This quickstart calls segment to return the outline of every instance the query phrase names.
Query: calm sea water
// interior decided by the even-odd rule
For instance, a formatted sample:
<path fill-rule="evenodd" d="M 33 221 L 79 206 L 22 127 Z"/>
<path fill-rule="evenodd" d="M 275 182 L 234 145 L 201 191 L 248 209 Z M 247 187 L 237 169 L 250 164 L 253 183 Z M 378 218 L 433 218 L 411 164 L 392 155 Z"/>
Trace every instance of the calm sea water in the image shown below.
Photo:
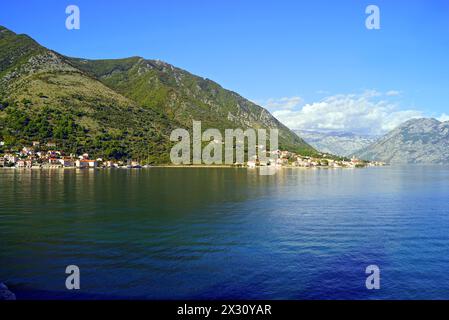
<path fill-rule="evenodd" d="M 233 169 L 154 168 L 142 170 L 72 170 L 38 171 L 0 170 L 0 281 L 6 282 L 20 298 L 60 298 L 226 299 L 449 299 L 449 167 L 394 167 L 363 169 L 324 170 L 283 169 L 273 176 L 259 176 L 256 170 Z M 65 290 L 65 267 L 74 264 L 81 269 L 81 290 L 74 292 Z M 381 290 L 368 291 L 365 287 L 365 268 L 373 263 L 381 268 Z"/>

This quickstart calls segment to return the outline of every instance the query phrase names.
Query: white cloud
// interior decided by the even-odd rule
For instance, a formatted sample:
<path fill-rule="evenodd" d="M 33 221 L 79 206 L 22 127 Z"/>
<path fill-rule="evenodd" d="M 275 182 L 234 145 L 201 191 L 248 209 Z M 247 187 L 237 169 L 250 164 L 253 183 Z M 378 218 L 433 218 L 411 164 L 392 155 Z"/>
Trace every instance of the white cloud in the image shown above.
<path fill-rule="evenodd" d="M 295 97 L 285 97 L 278 99 L 270 99 L 263 103 L 264 107 L 271 111 L 279 110 L 279 109 L 283 110 L 288 109 L 286 110 L 291 110 L 298 106 L 303 102 L 301 98 L 297 96 L 293 96 Z"/>
<path fill-rule="evenodd" d="M 386 91 L 386 96 L 391 96 L 389 97 L 397 96 L 401 95 L 401 92 L 396 90 L 391 90 L 387 92 Z"/>
<path fill-rule="evenodd" d="M 436 119 L 442 122 L 444 122 L 449 121 L 449 115 L 448 115 L 444 113 L 438 118 Z"/>
<path fill-rule="evenodd" d="M 416 110 L 402 110 L 394 103 L 388 100 L 388 95 L 373 90 L 369 90 L 359 94 L 341 94 L 328 97 L 318 102 L 311 103 L 301 106 L 297 105 L 293 107 L 283 108 L 275 110 L 271 108 L 274 116 L 291 129 L 314 130 L 322 131 L 327 130 L 352 132 L 362 134 L 379 135 L 384 134 L 406 121 L 415 118 L 424 117 L 423 113 Z M 283 98 L 284 101 L 289 101 L 289 98 Z M 270 108 L 267 104 L 265 107 Z"/>

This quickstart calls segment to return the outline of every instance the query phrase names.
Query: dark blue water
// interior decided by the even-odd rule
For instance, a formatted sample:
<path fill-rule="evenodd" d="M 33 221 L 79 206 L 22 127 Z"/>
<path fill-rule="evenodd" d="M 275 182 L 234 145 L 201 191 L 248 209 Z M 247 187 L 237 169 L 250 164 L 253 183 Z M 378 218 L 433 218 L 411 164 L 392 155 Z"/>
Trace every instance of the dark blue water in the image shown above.
<path fill-rule="evenodd" d="M 351 170 L 282 169 L 274 176 L 259 176 L 256 170 L 234 169 L 154 168 L 144 170 L 80 171 L 71 170 L 39 171 L 0 170 L 0 279 L 17 293 L 18 298 L 49 299 L 93 298 L 200 299 L 449 299 L 449 167 L 430 166 L 426 167 L 393 167 Z M 65 267 L 73 264 L 79 266 L 81 273 L 81 290 L 74 292 L 65 290 Z M 367 290 L 365 286 L 365 267 L 374 264 L 380 267 L 381 273 L 381 290 Z"/>

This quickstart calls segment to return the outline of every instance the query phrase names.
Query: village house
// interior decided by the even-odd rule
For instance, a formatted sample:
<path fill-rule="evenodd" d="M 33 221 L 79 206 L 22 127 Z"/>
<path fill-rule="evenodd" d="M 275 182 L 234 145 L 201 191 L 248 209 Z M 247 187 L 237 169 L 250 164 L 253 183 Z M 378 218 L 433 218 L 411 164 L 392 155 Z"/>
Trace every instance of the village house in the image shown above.
<path fill-rule="evenodd" d="M 310 160 L 305 159 L 298 157 L 296 163 L 297 166 L 302 167 L 310 167 L 311 165 L 311 164 Z"/>
<path fill-rule="evenodd" d="M 50 157 L 48 160 L 49 165 L 52 166 L 58 166 L 60 165 L 60 161 L 59 161 L 60 159 L 54 157 Z"/>
<path fill-rule="evenodd" d="M 19 168 L 31 168 L 32 164 L 32 161 L 30 160 L 19 160 L 18 159 L 16 167 L 17 166 Z"/>
<path fill-rule="evenodd" d="M 59 151 L 49 150 L 47 153 L 48 156 L 52 158 L 55 158 L 61 155 L 61 152 Z"/>
<path fill-rule="evenodd" d="M 34 149 L 30 147 L 23 147 L 21 152 L 20 153 L 20 154 L 25 156 L 29 155 L 33 155 L 34 153 Z"/>
<path fill-rule="evenodd" d="M 64 167 L 74 167 L 75 165 L 75 164 L 74 160 L 70 158 L 65 157 L 61 159 L 59 159 L 59 163 Z"/>
<path fill-rule="evenodd" d="M 48 147 L 56 147 L 56 143 L 54 142 L 47 142 L 46 145 Z"/>
<path fill-rule="evenodd" d="M 280 154 L 280 158 L 287 158 L 287 159 L 291 157 L 292 155 L 292 153 L 288 151 L 281 151 Z"/>
<path fill-rule="evenodd" d="M 279 150 L 274 150 L 269 152 L 270 154 L 275 156 L 280 157 L 281 153 L 281 151 Z"/>
<path fill-rule="evenodd" d="M 14 155 L 10 154 L 6 154 L 4 157 L 5 161 L 6 161 L 10 163 L 14 164 L 18 161 L 18 157 Z"/>
<path fill-rule="evenodd" d="M 20 168 L 24 168 L 26 165 L 25 160 L 18 160 L 16 164 L 16 167 Z"/>
<path fill-rule="evenodd" d="M 98 161 L 94 160 L 81 159 L 76 161 L 76 167 L 79 168 L 96 168 L 97 166 L 97 162 Z"/>
<path fill-rule="evenodd" d="M 32 143 L 33 147 L 38 147 L 40 144 L 40 142 L 38 141 L 33 141 Z"/>
<path fill-rule="evenodd" d="M 279 165 L 288 165 L 288 159 L 284 158 L 280 158 L 276 160 L 276 164 Z"/>

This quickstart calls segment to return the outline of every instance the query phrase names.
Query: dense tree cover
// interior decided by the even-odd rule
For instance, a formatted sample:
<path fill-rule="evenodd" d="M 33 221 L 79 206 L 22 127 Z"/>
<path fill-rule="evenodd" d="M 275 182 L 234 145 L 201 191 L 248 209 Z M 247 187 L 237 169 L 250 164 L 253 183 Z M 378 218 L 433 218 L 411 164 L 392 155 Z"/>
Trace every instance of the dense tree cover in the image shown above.
<path fill-rule="evenodd" d="M 41 140 L 46 141 L 53 138 L 58 139 L 69 139 L 72 135 L 83 132 L 83 128 L 75 123 L 73 117 L 67 114 L 63 114 L 58 110 L 54 110 L 48 107 L 42 109 L 32 116 L 22 110 L 18 109 L 13 106 L 8 106 L 3 110 L 6 114 L 3 120 L 4 125 L 3 134 L 5 136 L 12 136 L 26 140 Z"/>
<path fill-rule="evenodd" d="M 54 108 L 47 106 L 36 108 L 30 111 L 20 107 L 25 101 L 18 103 L 0 102 L 0 140 L 5 142 L 5 146 L 0 149 L 0 153 L 6 149 L 17 150 L 24 146 L 30 146 L 34 140 L 41 143 L 39 149 L 48 149 L 45 145 L 48 141 L 56 142 L 57 148 L 68 154 L 73 153 L 80 154 L 86 152 L 95 157 L 118 160 L 137 159 L 143 163 L 156 164 L 169 162 L 169 150 L 168 131 L 165 136 L 150 128 L 134 127 L 129 127 L 126 119 L 128 115 L 124 114 L 120 115 L 108 113 L 107 108 L 97 108 L 98 118 L 104 118 L 105 123 L 109 123 L 112 116 L 118 125 L 123 124 L 122 129 L 114 130 L 106 126 L 99 128 L 97 132 L 93 132 L 79 123 L 81 118 L 85 115 L 81 112 L 64 111 L 59 108 Z"/>

